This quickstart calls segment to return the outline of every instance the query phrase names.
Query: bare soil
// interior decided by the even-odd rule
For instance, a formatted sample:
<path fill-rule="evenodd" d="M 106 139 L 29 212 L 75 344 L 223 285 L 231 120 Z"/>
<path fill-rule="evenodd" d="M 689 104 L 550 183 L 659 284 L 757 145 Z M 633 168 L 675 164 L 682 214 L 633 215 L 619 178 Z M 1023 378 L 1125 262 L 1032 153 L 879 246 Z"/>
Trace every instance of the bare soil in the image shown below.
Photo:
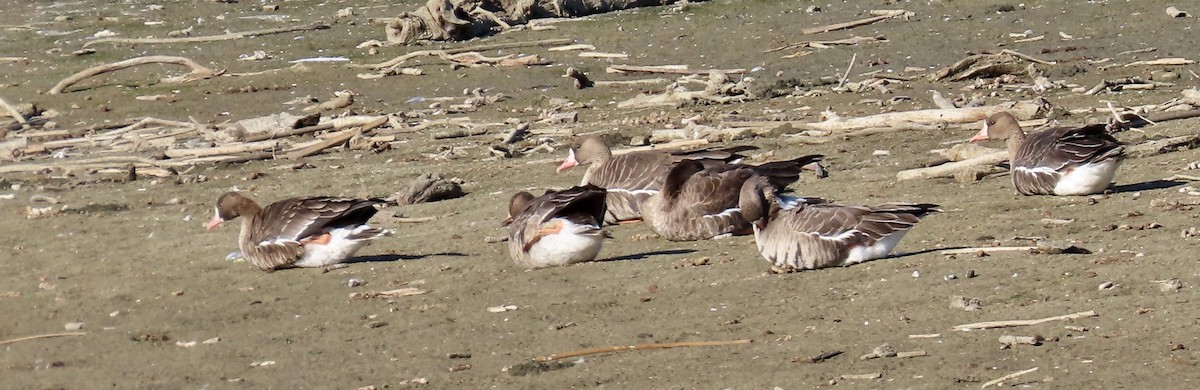
<path fill-rule="evenodd" d="M 794 145 L 772 137 L 738 141 L 759 146 L 780 158 L 818 152 L 828 156 L 830 178 L 805 177 L 792 187 L 798 192 L 848 203 L 938 202 L 946 211 L 929 217 L 902 241 L 897 257 L 846 267 L 774 276 L 748 236 L 684 244 L 648 238 L 645 224 L 615 226 L 598 262 L 527 272 L 509 260 L 498 225 L 510 194 L 521 189 L 561 188 L 577 183 L 582 171 L 553 172 L 565 149 L 497 161 L 485 150 L 493 135 L 444 141 L 413 133 L 386 152 L 337 151 L 306 159 L 315 169 L 274 169 L 294 162 L 268 161 L 196 170 L 209 180 L 190 184 L 89 175 L 60 178 L 32 175 L 1 176 L 0 230 L 0 340 L 64 331 L 66 323 L 83 322 L 83 334 L 0 345 L 0 386 L 25 389 L 156 388 L 686 388 L 972 388 L 1011 372 L 1040 368 L 1011 382 L 1046 388 L 1195 388 L 1200 380 L 1197 331 L 1197 239 L 1180 237 L 1200 214 L 1190 207 L 1164 207 L 1154 200 L 1186 197 L 1187 183 L 1161 180 L 1198 158 L 1195 150 L 1127 160 L 1112 195 L 1094 198 L 1019 197 L 1004 176 L 965 184 L 951 179 L 895 181 L 895 173 L 935 158 L 929 151 L 966 138 L 975 130 L 889 132 L 816 145 Z M 512 97 L 465 115 L 478 122 L 533 121 L 552 98 L 581 104 L 575 134 L 600 131 L 622 142 L 698 114 L 712 120 L 812 120 L 827 107 L 845 117 L 932 107 L 930 91 L 969 97 L 968 82 L 909 81 L 888 96 L 872 91 L 665 109 L 619 110 L 614 103 L 660 87 L 574 89 L 562 73 L 570 65 L 598 81 L 645 77 L 605 74 L 606 61 L 536 48 L 500 51 L 540 54 L 553 66 L 456 69 L 430 58 L 416 63 L 427 75 L 362 80 L 344 63 L 314 63 L 305 70 L 167 84 L 155 81 L 180 69 L 147 65 L 90 79 L 61 95 L 42 94 L 60 80 L 88 66 L 149 54 L 179 55 L 230 73 L 285 68 L 291 59 L 343 55 L 355 63 L 380 62 L 422 47 L 386 47 L 373 55 L 355 44 L 383 37 L 383 25 L 367 22 L 415 8 L 415 1 L 280 1 L 278 11 L 262 11 L 260 2 L 161 1 L 162 11 L 137 1 L 9 2 L 0 16 L 0 55 L 29 57 L 29 63 L 0 63 L 0 95 L 13 104 L 29 102 L 60 111 L 59 129 L 146 117 L 216 123 L 296 109 L 283 102 L 308 95 L 325 100 L 341 89 L 359 93 L 350 111 L 390 114 L 429 106 L 410 97 L 462 96 L 463 90 L 478 88 Z M 1049 78 L 1089 87 L 1105 79 L 1148 75 L 1155 68 L 1099 66 L 1144 59 L 1197 56 L 1196 18 L 1167 18 L 1168 1 L 1058 1 L 784 2 L 719 0 L 688 5 L 682 12 L 650 7 L 557 24 L 555 30 L 505 33 L 446 47 L 567 37 L 631 58 L 614 62 L 641 65 L 686 64 L 696 68 L 754 68 L 755 85 L 811 88 L 823 77 L 840 75 L 857 52 L 851 82 L 874 70 L 920 76 L 905 67 L 936 69 L 976 52 L 1007 48 L 1056 62 Z M 329 273 L 306 269 L 266 273 L 224 257 L 237 246 L 235 226 L 208 233 L 201 226 L 219 193 L 239 187 L 265 202 L 296 195 L 386 196 L 401 189 L 420 172 L 464 178 L 466 197 L 385 210 L 374 221 L 399 233 L 362 250 L 357 263 Z M 332 29 L 217 42 L 161 45 L 101 44 L 91 56 L 72 56 L 94 33 L 108 29 L 124 37 L 159 36 L 194 25 L 197 36 L 315 22 L 331 22 Z M 1183 76 L 1171 88 L 1087 96 L 1063 88 L 1040 95 L 1063 109 L 1163 103 L 1196 83 L 1195 65 L 1171 68 Z M 574 366 L 539 373 L 507 368 L 540 356 L 602 346 L 752 338 L 752 344 L 586 355 Z M 1038 255 L 1021 252 L 944 256 L 940 248 L 1028 244 L 1027 235 L 1074 242 L 1091 254 Z M 884 35 L 890 42 L 832 47 L 790 60 L 764 50 L 803 40 L 854 36 Z M 799 29 L 867 17 L 870 9 L 912 10 L 916 17 L 810 36 L 798 35 Z M 957 332 L 952 326 L 979 321 L 1040 318 L 1091 310 L 1097 317 L 1018 328 Z M 38 193 L 91 212 L 25 220 L 25 209 Z M 1182 120 L 1118 135 L 1128 142 L 1194 132 L 1197 120 Z M 429 293 L 396 299 L 349 300 L 350 293 L 393 289 L 415 286 Z M 927 357 L 858 359 L 885 342 L 900 351 L 925 350 Z M 980 90 L 991 103 L 1040 96 L 1025 90 Z M 1044 336 L 1044 344 L 1001 349 L 1000 335 Z M 951 296 L 979 298 L 982 311 L 951 309 Z M 1106 121 L 1107 112 L 1059 118 L 1065 125 Z M 834 350 L 846 353 L 815 365 L 792 360 Z M 393 214 L 414 217 L 453 214 L 433 222 L 401 225 Z M 1007 35 L 1028 30 L 1046 39 L 1017 44 Z M 235 61 L 257 49 L 274 56 L 266 61 Z M 173 93 L 176 102 L 135 100 L 136 96 Z M 886 107 L 864 99 L 890 99 L 897 94 L 912 98 Z M 847 374 L 881 373 L 881 378 L 831 381 Z M 1156 280 L 1182 281 L 1182 290 L 1162 291 Z M 462 149 L 455 159 L 430 158 L 452 146 Z M 335 12 L 353 6 L 357 16 L 337 20 Z M 497 305 L 516 305 L 516 311 L 488 312 Z M 1043 218 L 1072 220 L 1066 224 L 1044 224 Z M 244 17 L 278 15 L 283 21 Z M 1119 54 L 1150 47 L 1153 53 Z"/>

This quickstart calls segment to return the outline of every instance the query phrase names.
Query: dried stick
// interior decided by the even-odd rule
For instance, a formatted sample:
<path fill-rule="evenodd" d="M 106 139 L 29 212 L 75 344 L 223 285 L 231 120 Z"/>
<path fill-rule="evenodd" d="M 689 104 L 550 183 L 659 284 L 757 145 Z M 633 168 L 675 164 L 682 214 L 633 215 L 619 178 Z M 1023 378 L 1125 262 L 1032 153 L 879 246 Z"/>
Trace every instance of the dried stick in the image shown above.
<path fill-rule="evenodd" d="M 1001 252 L 1028 251 L 1037 249 L 1037 246 L 1016 246 L 1012 247 L 977 247 L 946 250 L 939 253 L 945 255 L 972 254 L 982 252 Z"/>
<path fill-rule="evenodd" d="M 620 346 L 598 347 L 558 354 L 553 354 L 543 357 L 534 358 L 534 361 L 544 362 L 580 356 L 635 350 L 668 349 L 668 348 L 710 346 L 719 346 L 743 344 L 747 344 L 753 341 L 749 339 L 740 339 L 736 340 L 712 341 L 658 343 L 641 344 L 625 346 Z"/>
<path fill-rule="evenodd" d="M 749 71 L 743 68 L 727 69 L 709 69 L 705 70 L 699 69 L 692 69 L 685 65 L 638 66 L 636 65 L 612 65 L 606 68 L 606 73 L 625 73 L 630 72 L 653 73 L 678 74 L 700 74 L 723 73 L 728 74 L 745 73 Z"/>
<path fill-rule="evenodd" d="M 611 87 L 628 86 L 651 85 L 661 84 L 669 82 L 669 80 L 664 78 L 653 78 L 651 79 L 628 80 L 614 81 L 593 81 L 593 86 L 602 86 Z"/>
<path fill-rule="evenodd" d="M 841 45 L 856 45 L 860 43 L 873 42 L 888 42 L 883 36 L 868 37 L 856 36 L 849 38 L 837 40 L 819 41 L 807 41 L 792 43 L 763 51 L 763 53 L 768 53 L 797 48 L 826 48 L 830 46 Z"/>
<path fill-rule="evenodd" d="M 267 134 L 259 134 L 247 137 L 243 141 L 251 142 L 262 141 L 281 138 L 285 138 L 293 136 L 306 134 L 319 131 L 334 129 L 336 127 L 332 124 L 327 123 L 325 124 L 321 124 L 282 131 L 278 132 L 274 132 Z"/>
<path fill-rule="evenodd" d="M 348 129 L 331 135 L 323 141 L 313 145 L 291 150 L 287 154 L 287 158 L 293 160 L 313 155 L 331 147 L 343 144 L 347 142 L 356 135 L 361 134 L 360 129 Z"/>
<path fill-rule="evenodd" d="M 187 58 L 174 56 L 147 56 L 139 57 L 89 68 L 75 74 L 61 81 L 46 93 L 53 95 L 61 93 L 68 87 L 84 79 L 101 74 L 140 65 L 155 63 L 172 64 L 189 67 L 191 71 L 183 77 L 162 79 L 166 82 L 183 82 L 214 77 L 223 73 L 225 71 L 215 71 L 199 64 Z"/>
<path fill-rule="evenodd" d="M 982 385 L 981 388 L 982 390 L 991 386 L 999 385 L 1008 380 L 1013 379 L 1026 374 L 1031 373 L 1038 370 L 1038 366 L 1033 368 L 1005 375 L 1001 377 L 987 382 Z"/>
<path fill-rule="evenodd" d="M 1068 320 L 1091 317 L 1099 315 L 1094 311 L 1081 312 L 1064 315 L 1031 320 L 1013 320 L 985 322 L 957 325 L 953 327 L 953 330 L 964 331 L 988 329 L 1023 326 L 1028 326 L 1040 324 L 1048 322 Z"/>
<path fill-rule="evenodd" d="M 14 119 L 19 123 L 26 124 L 27 122 L 23 115 L 6 101 L 2 98 L 0 98 L 0 108 L 2 108 Z"/>
<path fill-rule="evenodd" d="M 435 50 L 423 50 L 407 53 L 391 60 L 375 64 L 351 65 L 353 67 L 358 67 L 374 69 L 390 68 L 403 63 L 413 58 L 429 56 L 439 56 L 467 52 L 505 49 L 535 46 L 557 46 L 571 43 L 572 39 L 559 38 L 545 40 L 517 42 L 493 44 L 472 46 L 449 49 Z"/>
<path fill-rule="evenodd" d="M 1039 103 L 1032 101 L 1019 101 L 1014 103 L 979 107 L 967 107 L 951 109 L 932 109 L 887 113 L 863 117 L 830 119 L 825 121 L 813 123 L 803 123 L 800 127 L 808 130 L 839 131 L 846 131 L 870 128 L 884 128 L 893 127 L 897 123 L 911 122 L 921 124 L 931 124 L 946 123 L 950 124 L 978 122 L 999 111 L 1007 111 L 1019 118 L 1030 118 L 1037 114 L 1042 107 Z"/>
<path fill-rule="evenodd" d="M 855 62 L 856 61 L 857 53 L 853 53 L 851 59 L 845 72 L 842 76 L 836 88 L 839 89 L 843 88 L 847 80 Z"/>
<path fill-rule="evenodd" d="M 11 344 L 24 341 L 47 338 L 61 337 L 68 336 L 81 336 L 87 334 L 84 332 L 69 332 L 67 333 L 58 333 L 29 336 L 6 340 L 0 341 L 0 345 L 4 345 Z"/>
<path fill-rule="evenodd" d="M 875 23 L 881 21 L 904 15 L 909 12 L 904 10 L 888 10 L 886 14 L 848 22 L 833 24 L 824 26 L 801 29 L 801 35 L 807 35 L 825 32 L 847 29 Z"/>
<path fill-rule="evenodd" d="M 329 29 L 329 25 L 321 23 L 311 24 L 312 25 L 287 27 L 248 31 L 206 36 L 171 38 L 104 38 L 91 41 L 84 44 L 85 48 L 94 44 L 107 43 L 152 44 L 173 43 L 211 42 L 217 41 L 229 40 L 300 31 L 307 31 Z"/>
<path fill-rule="evenodd" d="M 264 141 L 245 143 L 240 143 L 229 145 L 213 147 L 186 149 L 169 149 L 163 152 L 168 158 L 192 158 L 235 154 L 239 153 L 257 151 L 262 151 L 275 148 L 279 146 L 279 140 L 268 140 Z"/>
<path fill-rule="evenodd" d="M 819 363 L 837 356 L 843 354 L 845 351 L 838 351 L 834 351 L 824 352 L 820 354 L 813 356 L 806 356 L 793 358 L 791 362 L 808 363 Z"/>
<path fill-rule="evenodd" d="M 1035 58 L 1031 56 L 1008 49 L 1001 50 L 1001 54 L 1007 54 L 1028 61 L 1046 65 L 1054 65 L 1057 63 L 1053 61 L 1048 61 Z"/>
<path fill-rule="evenodd" d="M 437 216 L 421 217 L 404 217 L 398 215 L 394 216 L 395 220 L 399 223 L 421 223 L 435 221 L 444 218 L 452 216 L 458 214 L 455 212 L 449 213 Z"/>
<path fill-rule="evenodd" d="M 944 177 L 951 177 L 963 170 L 978 166 L 993 165 L 1010 159 L 1007 151 L 1000 151 L 964 160 L 926 168 L 918 168 L 901 171 L 897 173 L 897 180 L 926 179 Z"/>

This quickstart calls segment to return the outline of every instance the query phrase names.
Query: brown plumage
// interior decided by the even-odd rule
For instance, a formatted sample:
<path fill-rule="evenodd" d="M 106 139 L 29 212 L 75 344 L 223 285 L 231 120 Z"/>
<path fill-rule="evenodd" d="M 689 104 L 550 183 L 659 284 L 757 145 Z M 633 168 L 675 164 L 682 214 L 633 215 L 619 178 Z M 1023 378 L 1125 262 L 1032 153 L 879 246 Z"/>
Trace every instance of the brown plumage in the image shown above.
<path fill-rule="evenodd" d="M 754 146 L 738 146 L 716 149 L 700 149 L 689 151 L 655 150 L 632 152 L 614 156 L 608 145 L 593 134 L 576 139 L 569 152 L 568 156 L 558 168 L 559 173 L 578 164 L 588 165 L 581 181 L 581 185 L 593 184 L 608 189 L 606 222 L 611 223 L 641 218 L 641 203 L 661 189 L 663 179 L 668 169 L 674 164 L 686 159 L 700 160 L 705 166 L 721 165 L 743 158 L 739 153 L 756 149 Z"/>
<path fill-rule="evenodd" d="M 743 183 L 739 203 L 742 215 L 752 223 L 757 246 L 762 256 L 776 267 L 785 270 L 805 270 L 848 265 L 886 257 L 908 231 L 926 215 L 937 210 L 937 205 L 927 204 L 891 203 L 875 206 L 852 206 L 818 202 L 806 202 L 789 209 L 782 209 L 772 201 L 776 190 L 769 181 L 761 177 L 754 177 Z"/>
<path fill-rule="evenodd" d="M 1102 192 L 1110 186 L 1117 168 L 1125 157 L 1124 145 L 1108 133 L 1104 124 L 1096 124 L 1079 127 L 1064 127 L 1052 128 L 1038 133 L 1026 135 L 1013 115 L 1006 112 L 999 112 L 986 119 L 982 130 L 970 140 L 974 142 L 989 139 L 1006 139 L 1009 151 L 1012 181 L 1019 193 L 1026 195 L 1086 195 Z"/>
<path fill-rule="evenodd" d="M 601 227 L 605 213 L 605 189 L 592 185 L 585 185 L 558 191 L 549 191 L 536 198 L 528 192 L 519 192 L 510 199 L 509 214 L 502 224 L 509 227 L 509 254 L 517 264 L 527 268 L 540 268 L 593 260 L 598 254 L 605 236 Z"/>
<path fill-rule="evenodd" d="M 675 241 L 686 241 L 708 239 L 729 234 L 750 234 L 750 224 L 742 215 L 738 203 L 740 190 L 744 182 L 752 176 L 761 176 L 777 191 L 798 179 L 803 166 L 820 161 L 823 156 L 809 155 L 792 160 L 766 163 L 758 166 L 738 164 L 731 164 L 705 168 L 700 162 L 688 160 L 678 163 L 668 171 L 661 191 L 648 199 L 643 210 L 643 217 L 661 237 Z"/>
<path fill-rule="evenodd" d="M 239 238 L 239 248 L 244 258 L 261 269 L 268 272 L 283 268 L 298 267 L 324 267 L 340 263 L 351 256 L 369 240 L 393 234 L 391 230 L 368 227 L 366 223 L 386 201 L 379 199 L 362 199 L 327 197 L 299 197 L 285 199 L 263 207 L 239 192 L 227 192 L 218 199 L 214 216 L 207 226 L 211 231 L 225 221 L 243 217 Z"/>

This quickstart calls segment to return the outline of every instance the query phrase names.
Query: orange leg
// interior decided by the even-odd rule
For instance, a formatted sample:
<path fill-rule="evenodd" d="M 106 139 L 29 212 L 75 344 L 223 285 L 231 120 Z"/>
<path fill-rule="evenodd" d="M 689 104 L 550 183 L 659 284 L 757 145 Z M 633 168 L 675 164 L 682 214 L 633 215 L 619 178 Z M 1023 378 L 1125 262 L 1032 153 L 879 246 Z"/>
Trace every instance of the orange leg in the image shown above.
<path fill-rule="evenodd" d="M 563 228 L 563 223 L 560 221 L 556 221 L 555 223 L 548 225 L 543 226 L 542 228 L 538 230 L 536 236 L 540 237 L 541 236 L 560 233 Z"/>
<path fill-rule="evenodd" d="M 326 233 L 321 235 L 308 237 L 302 240 L 302 244 L 314 244 L 325 245 L 329 244 L 332 238 L 331 234 Z"/>

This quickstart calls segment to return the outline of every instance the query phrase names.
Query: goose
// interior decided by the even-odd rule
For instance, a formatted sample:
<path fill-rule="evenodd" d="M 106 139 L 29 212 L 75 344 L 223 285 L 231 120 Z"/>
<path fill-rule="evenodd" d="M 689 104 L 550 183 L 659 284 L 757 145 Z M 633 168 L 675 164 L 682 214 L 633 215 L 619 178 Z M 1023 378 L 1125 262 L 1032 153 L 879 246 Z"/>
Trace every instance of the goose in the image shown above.
<path fill-rule="evenodd" d="M 1018 192 L 1024 195 L 1089 195 L 1103 192 L 1112 184 L 1118 166 L 1126 158 L 1124 145 L 1107 132 L 1106 125 L 1096 124 L 1079 127 L 1059 127 L 1028 135 L 1022 130 L 1017 120 L 1012 114 L 1003 111 L 992 115 L 985 120 L 983 129 L 970 139 L 971 143 L 991 139 L 1006 139 L 1010 157 L 1011 175 L 1012 181 Z"/>
<path fill-rule="evenodd" d="M 318 267 L 335 268 L 372 240 L 394 234 L 392 230 L 367 226 L 367 221 L 387 202 L 381 199 L 364 199 L 329 197 L 297 197 L 281 200 L 261 208 L 255 201 L 239 192 L 227 192 L 218 198 L 213 218 L 205 227 L 209 230 L 215 229 L 225 222 L 243 216 L 238 241 L 240 250 L 245 259 L 264 271 L 271 272 L 280 269 L 298 267 Z"/>
<path fill-rule="evenodd" d="M 701 149 L 689 151 L 647 150 L 614 155 L 609 146 L 597 136 L 587 135 L 576 139 L 563 162 L 556 170 L 560 173 L 578 165 L 588 165 L 579 185 L 593 184 L 608 189 L 606 222 L 611 224 L 641 219 L 641 203 L 660 190 L 667 170 L 674 164 L 685 159 L 701 160 L 705 166 L 721 165 L 744 158 L 740 153 L 758 148 L 753 146 L 738 146 L 716 149 Z"/>
<path fill-rule="evenodd" d="M 562 191 L 548 191 L 538 198 L 525 191 L 514 194 L 510 200 L 508 216 L 501 224 L 508 227 L 510 255 L 518 265 L 531 269 L 565 265 L 594 260 L 600 251 L 605 235 L 602 226 L 605 213 L 606 189 L 593 185 L 573 187 Z"/>
<path fill-rule="evenodd" d="M 724 237 L 751 233 L 750 224 L 742 215 L 739 209 L 739 191 L 745 181 L 755 175 L 765 177 L 773 188 L 779 190 L 798 179 L 803 166 L 818 162 L 822 159 L 822 155 L 810 155 L 791 160 L 770 162 L 759 165 L 729 164 L 707 168 L 699 161 L 685 160 L 672 167 L 667 174 L 661 191 L 646 200 L 643 210 L 643 217 L 661 237 L 674 241 L 689 241 Z M 808 201 L 801 198 L 791 203 Z"/>
<path fill-rule="evenodd" d="M 935 204 L 890 203 L 874 206 L 862 206 L 842 205 L 824 202 L 802 202 L 790 209 L 783 209 L 774 202 L 776 189 L 766 177 L 752 177 L 741 186 L 739 204 L 742 216 L 751 223 L 757 247 L 762 256 L 773 265 L 772 269 L 785 272 L 851 265 L 888 256 L 909 230 L 925 216 L 938 210 Z"/>

